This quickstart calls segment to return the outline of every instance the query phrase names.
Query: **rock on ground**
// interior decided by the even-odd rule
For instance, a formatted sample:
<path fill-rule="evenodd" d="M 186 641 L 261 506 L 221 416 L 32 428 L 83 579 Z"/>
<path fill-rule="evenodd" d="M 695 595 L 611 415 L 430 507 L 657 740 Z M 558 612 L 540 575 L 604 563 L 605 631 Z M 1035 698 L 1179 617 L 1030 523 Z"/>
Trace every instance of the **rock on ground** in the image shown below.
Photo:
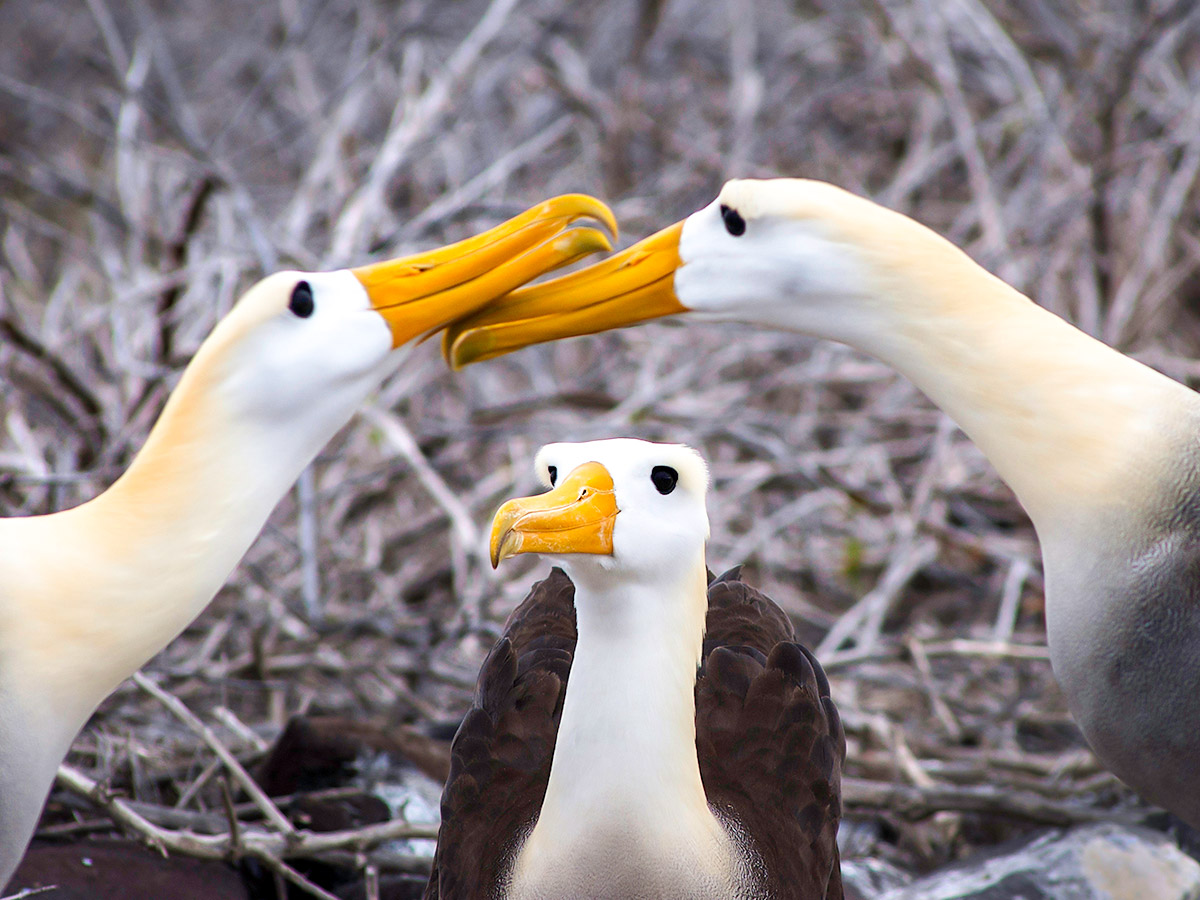
<path fill-rule="evenodd" d="M 899 868 L 884 860 L 871 858 L 842 860 L 842 880 L 845 891 L 846 900 L 873 900 L 888 891 L 913 882 L 913 877 Z"/>
<path fill-rule="evenodd" d="M 879 900 L 1200 900 L 1200 864 L 1177 847 L 1165 834 L 1108 823 L 1044 835 L 1013 853 L 958 866 L 876 895 Z"/>

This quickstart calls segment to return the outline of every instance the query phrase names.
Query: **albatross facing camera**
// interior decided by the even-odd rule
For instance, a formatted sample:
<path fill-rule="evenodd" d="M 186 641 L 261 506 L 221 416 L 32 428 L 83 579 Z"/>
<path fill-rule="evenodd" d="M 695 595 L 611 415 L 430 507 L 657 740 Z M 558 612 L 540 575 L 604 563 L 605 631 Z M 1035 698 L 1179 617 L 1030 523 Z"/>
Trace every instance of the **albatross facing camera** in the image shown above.
<path fill-rule="evenodd" d="M 618 439 L 578 444 L 551 444 L 538 453 L 536 469 L 551 491 L 503 504 L 493 521 L 492 563 L 519 553 L 538 552 L 567 571 L 554 571 L 514 613 L 480 673 L 476 703 L 455 737 L 435 865 L 426 898 L 553 898 L 833 900 L 842 896 L 836 843 L 844 738 L 824 674 L 812 656 L 796 642 L 783 611 L 731 573 L 709 584 L 705 563 L 707 470 L 699 454 L 683 446 Z"/>
<path fill-rule="evenodd" d="M 524 288 L 451 326 L 443 345 L 456 366 L 500 355 L 531 343 L 590 333 L 673 314 L 716 321 L 740 321 L 843 341 L 895 367 L 952 417 L 987 456 L 1027 510 L 1037 532 L 1044 561 L 1046 626 L 1052 664 L 1073 715 L 1099 759 L 1147 798 L 1200 828 L 1200 477 L 1200 395 L 1088 336 L 981 268 L 959 249 L 916 221 L 828 184 L 801 179 L 731 180 L 711 204 L 621 253 L 559 279 Z"/>

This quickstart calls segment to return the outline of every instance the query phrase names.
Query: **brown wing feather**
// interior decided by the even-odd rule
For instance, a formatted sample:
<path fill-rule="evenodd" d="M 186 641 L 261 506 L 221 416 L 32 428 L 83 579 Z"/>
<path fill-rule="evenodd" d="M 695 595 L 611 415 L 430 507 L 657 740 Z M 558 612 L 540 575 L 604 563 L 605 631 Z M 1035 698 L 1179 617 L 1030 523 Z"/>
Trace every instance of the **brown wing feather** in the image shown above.
<path fill-rule="evenodd" d="M 538 583 L 507 621 L 504 634 L 485 661 L 478 677 L 475 701 L 454 738 L 451 753 L 451 769 L 441 801 L 442 822 L 431 876 L 424 895 L 427 900 L 486 900 L 494 895 L 495 882 L 513 849 L 513 843 L 529 827 L 540 808 L 546 790 L 565 690 L 576 640 L 573 585 L 562 570 L 554 568 L 546 579 Z"/>
<path fill-rule="evenodd" d="M 846 743 L 839 716 L 829 696 L 829 684 L 819 662 L 794 639 L 791 623 L 771 600 L 741 581 L 737 568 L 710 583 L 706 641 L 696 689 L 698 757 L 706 793 L 713 808 L 734 818 L 751 839 L 761 861 L 773 900 L 840 900 L 843 896 L 836 836 L 841 812 L 840 778 Z"/>
<path fill-rule="evenodd" d="M 836 835 L 840 814 L 840 772 L 846 744 L 823 670 L 807 650 L 793 642 L 793 629 L 785 614 L 764 595 L 740 581 L 737 568 L 710 582 L 707 633 L 697 685 L 697 742 L 702 779 L 711 804 L 740 823 L 762 859 L 772 900 L 842 900 Z M 450 776 L 442 799 L 442 823 L 426 900 L 484 900 L 491 897 L 516 839 L 531 825 L 544 797 L 576 637 L 572 583 L 556 568 L 511 615 L 503 637 L 485 661 L 478 680 L 476 702 L 453 741 Z"/>

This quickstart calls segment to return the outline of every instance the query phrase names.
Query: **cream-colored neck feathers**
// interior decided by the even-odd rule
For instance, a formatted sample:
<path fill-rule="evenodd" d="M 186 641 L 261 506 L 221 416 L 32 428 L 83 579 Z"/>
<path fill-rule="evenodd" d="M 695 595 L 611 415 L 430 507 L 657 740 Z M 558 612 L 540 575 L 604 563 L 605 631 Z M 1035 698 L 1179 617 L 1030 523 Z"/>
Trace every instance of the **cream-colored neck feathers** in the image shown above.
<path fill-rule="evenodd" d="M 1047 619 L 1055 668 L 1087 730 L 1084 695 L 1095 690 L 1092 655 L 1113 637 L 1107 604 L 1119 599 L 1101 588 L 1114 580 L 1113 566 L 1126 566 L 1140 539 L 1149 539 L 1147 522 L 1166 485 L 1181 478 L 1180 454 L 1190 452 L 1188 433 L 1200 416 L 1200 398 L 1190 390 L 1081 332 L 981 268 L 955 246 L 913 220 L 828 185 L 813 185 L 818 201 L 811 213 L 826 226 L 831 241 L 856 262 L 860 282 L 849 329 L 835 335 L 895 367 L 952 417 L 987 456 L 1030 514 L 1042 545 L 1047 579 Z M 822 318 L 838 319 L 835 309 L 816 314 L 800 301 L 793 306 L 796 329 L 823 335 Z"/>
<path fill-rule="evenodd" d="M 190 367 L 133 464 L 107 492 L 76 508 L 52 515 L 0 521 L 0 589 L 3 593 L 3 678 L 17 680 L 25 693 L 41 696 L 78 725 L 101 698 L 156 653 L 202 611 L 254 539 L 275 504 L 310 459 L 309 446 L 290 447 L 287 434 L 244 426 L 223 411 L 219 393 L 206 383 L 205 371 Z"/>
<path fill-rule="evenodd" d="M 671 583 L 614 583 L 606 589 L 593 578 L 575 578 L 578 637 L 547 790 L 538 822 L 516 858 L 508 898 L 610 895 L 588 891 L 602 884 L 616 896 L 710 896 L 732 896 L 739 858 L 722 826 L 708 808 L 696 754 L 694 690 L 707 610 L 704 558 L 698 557 L 683 578 Z M 615 887 L 622 876 L 631 879 L 624 895 Z M 691 884 L 698 892 L 685 894 L 680 887 Z"/>
<path fill-rule="evenodd" d="M 818 210 L 834 241 L 845 244 L 863 265 L 866 314 L 855 316 L 850 334 L 838 335 L 895 367 L 944 409 L 982 449 L 1025 506 L 1041 533 L 1064 515 L 1086 516 L 1089 504 L 1110 504 L 1115 496 L 1132 494 L 1162 476 L 1158 449 L 1169 439 L 1178 409 L 1199 407 L 1196 396 L 1181 385 L 1093 339 L 985 271 L 958 248 L 915 221 L 830 186 L 823 186 L 829 194 Z M 801 330 L 823 333 L 808 311 L 796 325 Z M 825 309 L 824 318 L 836 319 L 840 311 Z"/>
<path fill-rule="evenodd" d="M 127 471 L 103 494 L 76 508 L 50 515 L 0 520 L 0 890 L 21 856 L 59 761 L 97 703 L 160 650 L 204 609 L 257 535 L 278 500 L 355 405 L 348 396 L 339 418 L 322 413 L 288 428 L 279 422 L 256 427 L 251 416 L 237 415 L 227 374 L 226 348 L 236 333 L 227 327 L 209 338 L 185 373 L 146 442 Z"/>
<path fill-rule="evenodd" d="M 777 222 L 790 215 L 791 240 L 807 246 L 790 258 L 786 249 L 759 255 L 800 273 L 788 301 L 739 316 L 845 341 L 894 366 L 948 413 L 984 452 L 1027 509 L 1039 535 L 1045 565 L 1047 627 L 1054 671 L 1088 740 L 1105 763 L 1150 799 L 1200 825 L 1200 781 L 1196 774 L 1200 631 L 1196 550 L 1200 527 L 1194 499 L 1200 480 L 1195 434 L 1200 424 L 1200 397 L 1181 385 L 1091 338 L 983 270 L 956 247 L 914 221 L 828 185 L 794 182 L 762 186 L 735 184 L 727 203 L 754 197 Z M 836 261 L 837 283 L 804 276 L 805 267 L 824 253 Z"/>

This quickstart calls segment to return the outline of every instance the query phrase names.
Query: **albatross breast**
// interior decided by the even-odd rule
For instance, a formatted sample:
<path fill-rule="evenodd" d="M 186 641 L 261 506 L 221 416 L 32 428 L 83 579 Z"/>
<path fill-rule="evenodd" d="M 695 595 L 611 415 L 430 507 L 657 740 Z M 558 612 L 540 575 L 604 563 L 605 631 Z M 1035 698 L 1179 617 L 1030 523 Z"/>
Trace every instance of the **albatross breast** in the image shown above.
<path fill-rule="evenodd" d="M 724 864 L 736 873 L 741 886 L 710 893 L 702 881 L 688 894 L 682 879 L 654 889 L 653 898 L 769 897 L 775 900 L 841 900 L 842 892 L 836 835 L 840 814 L 840 771 L 846 743 L 823 669 L 794 639 L 791 623 L 774 603 L 742 580 L 736 568 L 709 584 L 706 637 L 695 687 L 698 761 L 709 806 L 728 839 L 715 842 L 725 852 L 738 855 Z M 481 666 L 474 703 L 453 742 L 451 770 L 442 799 L 442 823 L 426 900 L 539 896 L 530 883 L 515 889 L 510 874 L 537 817 L 545 794 L 577 638 L 572 582 L 557 568 L 535 586 L 506 622 L 504 635 Z M 631 867 L 619 882 L 598 883 L 595 894 L 546 893 L 547 898 L 632 898 L 653 883 L 636 878 Z M 652 868 L 652 854 L 638 860 Z"/>

